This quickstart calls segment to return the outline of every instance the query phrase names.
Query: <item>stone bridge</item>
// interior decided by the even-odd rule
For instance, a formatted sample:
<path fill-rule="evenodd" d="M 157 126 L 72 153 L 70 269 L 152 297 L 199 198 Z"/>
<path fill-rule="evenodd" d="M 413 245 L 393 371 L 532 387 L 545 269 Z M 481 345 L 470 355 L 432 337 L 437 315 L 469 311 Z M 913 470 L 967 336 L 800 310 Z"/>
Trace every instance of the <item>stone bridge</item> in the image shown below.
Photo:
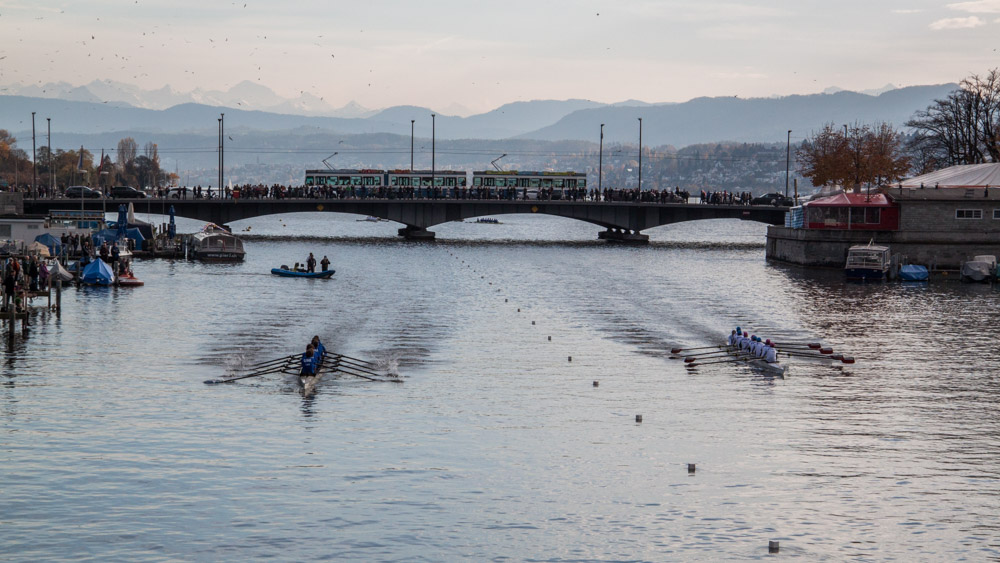
<path fill-rule="evenodd" d="M 429 228 L 444 223 L 478 217 L 520 213 L 553 215 L 588 222 L 604 228 L 598 238 L 613 241 L 640 243 L 648 242 L 648 236 L 641 233 L 645 229 L 686 221 L 729 218 L 754 221 L 774 225 L 783 225 L 786 207 L 689 204 L 683 203 L 617 202 L 523 200 L 423 199 L 297 199 L 212 199 L 86 199 L 82 205 L 89 210 L 103 209 L 115 213 L 119 204 L 132 202 L 136 212 L 166 213 L 171 205 L 178 216 L 224 225 L 234 221 L 267 215 L 308 212 L 334 212 L 378 217 L 404 224 L 398 234 L 408 239 L 425 240 L 433 239 L 435 235 Z M 24 199 L 24 213 L 45 214 L 54 209 L 81 209 L 81 201 L 77 199 Z"/>

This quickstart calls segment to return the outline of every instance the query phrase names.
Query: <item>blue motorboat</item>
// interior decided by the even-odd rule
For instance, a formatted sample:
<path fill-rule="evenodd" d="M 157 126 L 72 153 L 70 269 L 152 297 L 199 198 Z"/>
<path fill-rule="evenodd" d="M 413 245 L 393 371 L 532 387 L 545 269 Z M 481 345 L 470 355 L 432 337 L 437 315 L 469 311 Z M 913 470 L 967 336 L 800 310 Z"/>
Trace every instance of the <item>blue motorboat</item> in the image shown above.
<path fill-rule="evenodd" d="M 301 271 L 293 269 L 287 269 L 287 267 L 282 268 L 272 268 L 271 271 L 272 274 L 284 277 L 292 277 L 309 278 L 326 279 L 330 278 L 336 271 L 331 270 L 316 272 Z"/>
<path fill-rule="evenodd" d="M 98 258 L 85 266 L 82 271 L 81 278 L 82 283 L 90 285 L 101 285 L 106 286 L 110 285 L 114 282 L 115 278 L 114 274 L 109 266 L 102 259 Z"/>

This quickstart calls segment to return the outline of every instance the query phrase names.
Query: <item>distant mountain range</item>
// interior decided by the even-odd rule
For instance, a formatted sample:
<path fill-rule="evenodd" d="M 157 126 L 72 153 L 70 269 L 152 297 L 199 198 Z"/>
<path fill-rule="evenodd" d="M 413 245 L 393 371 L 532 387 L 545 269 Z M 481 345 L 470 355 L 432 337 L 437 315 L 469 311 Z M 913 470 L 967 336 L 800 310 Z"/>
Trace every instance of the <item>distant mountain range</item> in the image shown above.
<path fill-rule="evenodd" d="M 681 146 L 718 141 L 757 142 L 784 142 L 789 129 L 798 140 L 827 124 L 890 122 L 900 128 L 915 113 L 958 87 L 954 84 L 894 88 L 877 95 L 841 91 L 821 94 L 745 99 L 733 97 L 699 98 L 682 103 L 654 104 L 632 100 L 611 105 L 581 99 L 514 102 L 485 113 L 464 117 L 436 114 L 435 129 L 436 138 L 492 140 L 513 139 L 598 141 L 601 123 L 605 124 L 605 143 L 637 143 L 638 118 L 642 118 L 643 144 L 650 147 L 666 145 Z M 403 105 L 374 112 L 354 103 L 334 111 L 338 116 L 309 114 L 326 110 L 306 93 L 294 100 L 284 100 L 267 88 L 246 81 L 225 92 L 197 90 L 181 96 L 168 87 L 152 92 L 110 81 L 96 81 L 81 87 L 64 84 L 19 88 L 19 95 L 0 95 L 0 125 L 22 140 L 31 132 L 31 112 L 36 112 L 36 130 L 44 132 L 47 117 L 56 133 L 89 135 L 115 133 L 156 139 L 157 135 L 182 134 L 210 135 L 217 131 L 219 113 L 225 113 L 225 131 L 292 131 L 347 135 L 387 133 L 408 136 L 413 119 L 417 137 L 431 137 L 430 108 Z M 200 100 L 169 105 L 180 96 Z M 266 106 L 271 110 L 243 109 Z"/>

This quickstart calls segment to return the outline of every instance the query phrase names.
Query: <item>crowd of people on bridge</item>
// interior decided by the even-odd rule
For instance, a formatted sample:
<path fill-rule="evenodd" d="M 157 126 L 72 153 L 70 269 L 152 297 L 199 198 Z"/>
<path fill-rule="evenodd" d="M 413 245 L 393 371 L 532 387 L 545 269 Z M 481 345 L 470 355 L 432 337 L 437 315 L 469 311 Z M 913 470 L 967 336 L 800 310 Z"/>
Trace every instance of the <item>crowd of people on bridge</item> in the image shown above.
<path fill-rule="evenodd" d="M 650 190 L 607 188 L 602 189 L 572 188 L 563 189 L 551 188 L 474 187 L 352 186 L 323 186 L 270 184 L 244 184 L 221 189 L 201 186 L 174 188 L 156 188 L 152 193 L 154 198 L 181 199 L 273 200 L 292 199 L 326 199 L 349 200 L 381 199 L 436 200 L 497 200 L 514 201 L 537 200 L 543 201 L 602 202 L 691 203 L 690 193 L 677 187 Z M 721 205 L 752 205 L 753 192 L 713 191 L 701 189 L 698 203 Z"/>
<path fill-rule="evenodd" d="M 226 187 L 220 192 L 212 187 L 204 188 L 200 185 L 189 188 L 157 189 L 154 197 L 177 199 L 215 199 L 219 198 L 237 200 L 328 199 L 351 200 L 379 199 L 438 200 L 490 200 L 513 201 L 538 200 L 542 201 L 605 202 L 689 203 L 690 193 L 679 188 L 643 190 L 633 189 L 541 188 L 488 187 L 443 187 L 331 186 L 289 186 L 278 184 L 244 184 L 232 188 Z"/>
<path fill-rule="evenodd" d="M 751 201 L 753 197 L 752 193 L 747 191 L 741 192 L 720 191 L 716 192 L 701 190 L 701 202 L 706 204 L 727 205 L 751 205 Z"/>

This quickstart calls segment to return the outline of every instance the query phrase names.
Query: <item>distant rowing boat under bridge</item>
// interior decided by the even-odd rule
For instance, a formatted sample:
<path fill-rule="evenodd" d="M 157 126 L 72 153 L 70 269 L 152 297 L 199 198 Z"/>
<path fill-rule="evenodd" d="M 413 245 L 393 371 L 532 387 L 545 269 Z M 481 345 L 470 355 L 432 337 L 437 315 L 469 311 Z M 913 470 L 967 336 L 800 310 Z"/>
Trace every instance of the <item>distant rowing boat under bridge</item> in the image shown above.
<path fill-rule="evenodd" d="M 436 225 L 478 217 L 512 214 L 542 214 L 574 219 L 594 224 L 604 228 L 597 236 L 602 240 L 641 244 L 649 241 L 641 231 L 659 226 L 687 221 L 715 219 L 741 219 L 782 226 L 787 207 L 617 201 L 598 202 L 590 201 L 436 199 L 336 199 L 290 198 L 285 199 L 153 199 L 115 200 L 115 204 L 132 201 L 137 211 L 156 211 L 167 205 L 173 206 L 176 216 L 224 225 L 235 221 L 269 215 L 309 212 L 333 212 L 380 218 L 404 224 L 398 235 L 411 240 L 433 240 L 436 234 L 428 229 Z M 47 214 L 50 210 L 81 206 L 81 201 L 60 199 L 24 199 L 24 211 L 28 214 Z M 88 209 L 101 209 L 105 202 L 99 200 L 83 200 L 82 205 Z"/>

